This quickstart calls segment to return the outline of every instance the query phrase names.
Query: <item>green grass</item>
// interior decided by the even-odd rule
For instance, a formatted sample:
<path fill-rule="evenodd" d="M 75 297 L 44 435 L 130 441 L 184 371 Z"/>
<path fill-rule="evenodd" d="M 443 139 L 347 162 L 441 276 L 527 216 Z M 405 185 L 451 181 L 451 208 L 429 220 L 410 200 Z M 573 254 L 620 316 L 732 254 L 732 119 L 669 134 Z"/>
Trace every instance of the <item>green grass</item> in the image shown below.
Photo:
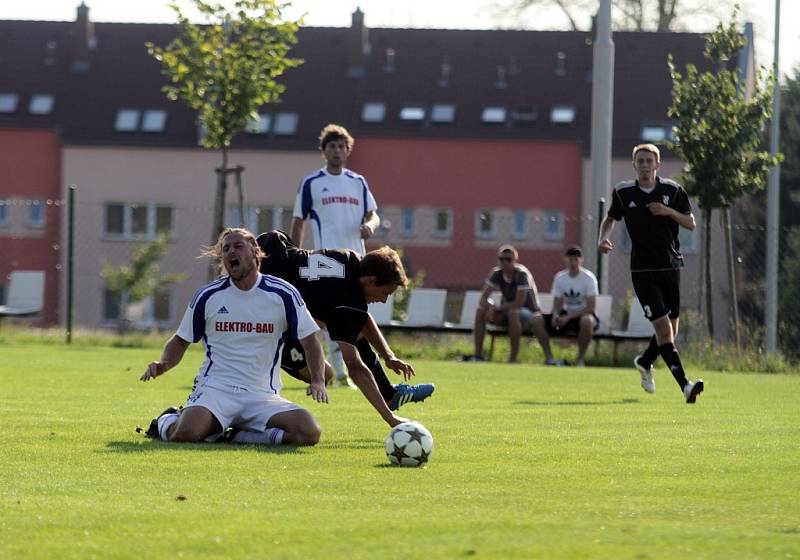
<path fill-rule="evenodd" d="M 0 449 L 0 558 L 473 558 L 800 558 L 799 376 L 702 373 L 708 387 L 695 406 L 686 406 L 674 382 L 661 369 L 657 371 L 658 394 L 646 395 L 638 385 L 638 375 L 630 369 L 548 369 L 534 366 L 423 361 L 416 363 L 419 380 L 437 382 L 437 394 L 423 404 L 407 405 L 401 411 L 427 425 L 437 445 L 431 463 L 423 469 L 390 468 L 381 449 L 387 429 L 359 393 L 333 388 L 330 406 L 316 405 L 305 397 L 301 385 L 288 378 L 285 396 L 310 408 L 324 426 L 323 440 L 316 448 L 292 450 L 226 445 L 175 445 L 149 441 L 133 431 L 169 404 L 183 402 L 201 356 L 195 348 L 177 369 L 148 385 L 136 381 L 147 362 L 158 357 L 159 350 L 24 343 L 3 345 L 0 366 L 0 420 L 4 429 Z"/>

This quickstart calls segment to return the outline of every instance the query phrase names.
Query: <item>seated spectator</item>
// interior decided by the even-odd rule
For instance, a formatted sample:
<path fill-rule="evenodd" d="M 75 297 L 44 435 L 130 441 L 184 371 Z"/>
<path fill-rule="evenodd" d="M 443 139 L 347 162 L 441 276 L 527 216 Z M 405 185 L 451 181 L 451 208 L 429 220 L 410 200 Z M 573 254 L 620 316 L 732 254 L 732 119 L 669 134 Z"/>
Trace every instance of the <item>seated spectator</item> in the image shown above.
<path fill-rule="evenodd" d="M 507 327 L 510 341 L 510 353 L 508 361 L 512 363 L 518 361 L 519 342 L 523 331 L 532 331 L 542 346 L 546 359 L 545 363 L 549 365 L 558 365 L 552 355 L 545 321 L 540 310 L 536 286 L 531 273 L 526 267 L 518 263 L 518 253 L 512 245 L 504 245 L 499 248 L 498 255 L 499 265 L 492 269 L 486 280 L 475 317 L 474 330 L 475 353 L 472 359 L 476 361 L 483 361 L 483 343 L 487 323 Z M 500 291 L 502 295 L 500 302 L 494 302 L 489 297 L 493 291 Z"/>
<path fill-rule="evenodd" d="M 599 327 L 599 320 L 595 313 L 596 300 L 598 293 L 598 284 L 595 275 L 590 271 L 582 267 L 583 260 L 581 247 L 573 246 L 567 249 L 565 256 L 567 268 L 557 273 L 554 277 L 551 291 L 554 299 L 550 325 L 553 331 L 577 335 L 578 343 L 578 353 L 576 365 L 582 367 L 585 363 L 585 354 L 594 332 Z"/>

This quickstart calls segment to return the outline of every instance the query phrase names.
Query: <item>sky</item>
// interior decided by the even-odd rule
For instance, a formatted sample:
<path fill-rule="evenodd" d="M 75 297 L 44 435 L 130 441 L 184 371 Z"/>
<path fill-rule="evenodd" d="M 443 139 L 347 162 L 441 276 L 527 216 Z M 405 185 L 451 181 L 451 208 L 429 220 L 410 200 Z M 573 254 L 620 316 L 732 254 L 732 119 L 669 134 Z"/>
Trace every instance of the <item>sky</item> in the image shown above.
<path fill-rule="evenodd" d="M 429 0 L 294 0 L 286 14 L 291 20 L 303 16 L 305 25 L 318 26 L 345 27 L 350 25 L 351 13 L 359 6 L 364 13 L 366 26 L 371 27 L 407 27 L 485 29 L 505 28 L 548 29 L 570 29 L 566 18 L 555 8 L 530 10 L 519 16 L 510 17 L 499 6 L 514 0 Z M 168 6 L 170 0 L 85 0 L 90 9 L 90 18 L 97 22 L 151 22 L 170 23 L 175 21 L 175 15 Z M 737 0 L 742 7 L 740 20 L 753 22 L 756 35 L 756 55 L 758 65 L 771 65 L 773 61 L 774 14 L 776 0 Z M 19 2 L 5 0 L 0 8 L 0 19 L 61 20 L 73 20 L 80 0 L 26 0 Z M 800 29 L 791 23 L 800 21 L 800 0 L 781 0 L 780 66 L 782 75 L 800 66 Z M 701 0 L 683 0 L 686 6 L 703 6 L 704 13 L 691 17 L 685 30 L 703 32 L 713 29 L 716 21 L 713 17 L 726 17 L 732 1 L 720 0 L 710 5 Z M 591 13 L 584 13 L 577 18 L 579 25 L 586 29 L 590 28 Z M 177 0 L 180 5 L 188 7 L 190 3 L 186 0 Z M 227 3 L 231 0 L 218 0 Z"/>

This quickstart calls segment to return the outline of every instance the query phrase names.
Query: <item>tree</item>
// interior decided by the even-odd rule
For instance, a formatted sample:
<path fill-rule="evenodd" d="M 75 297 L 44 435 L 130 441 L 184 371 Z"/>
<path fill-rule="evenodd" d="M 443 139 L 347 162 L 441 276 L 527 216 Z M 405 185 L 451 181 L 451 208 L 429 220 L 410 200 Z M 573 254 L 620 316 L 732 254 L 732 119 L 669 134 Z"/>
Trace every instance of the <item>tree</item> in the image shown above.
<path fill-rule="evenodd" d="M 632 31 L 642 31 L 651 30 L 663 32 L 677 30 L 683 21 L 692 21 L 699 17 L 705 17 L 717 10 L 723 8 L 727 9 L 733 4 L 733 0 L 723 0 L 712 6 L 696 0 L 614 0 L 613 6 L 614 29 Z M 566 17 L 573 31 L 580 31 L 579 17 L 596 13 L 599 0 L 512 0 L 508 2 L 500 2 L 501 11 L 512 13 L 517 17 L 525 11 L 546 8 L 556 8 Z"/>
<path fill-rule="evenodd" d="M 714 70 L 700 73 L 694 65 L 687 65 L 685 75 L 678 72 L 670 55 L 668 63 L 673 82 L 672 103 L 667 114 L 676 121 L 671 149 L 686 163 L 681 179 L 688 193 L 695 198 L 703 213 L 704 255 L 703 261 L 705 282 L 707 324 L 710 337 L 714 336 L 711 266 L 711 213 L 714 208 L 721 208 L 729 216 L 729 209 L 741 196 L 765 189 L 768 170 L 781 160 L 761 149 L 765 127 L 771 115 L 774 74 L 761 67 L 752 88 L 748 88 L 733 63 L 747 41 L 736 29 L 737 7 L 729 24 L 720 23 L 707 37 L 704 55 L 712 64 Z"/>
<path fill-rule="evenodd" d="M 187 275 L 180 273 L 161 275 L 158 263 L 166 251 L 170 237 L 166 234 L 161 234 L 155 241 L 137 246 L 133 249 L 129 264 L 118 267 L 113 267 L 107 263 L 103 265 L 101 274 L 105 281 L 106 287 L 115 301 L 119 302 L 120 314 L 120 331 L 124 332 L 129 326 L 129 309 L 131 305 L 148 297 L 156 295 L 159 289 L 183 281 Z"/>
<path fill-rule="evenodd" d="M 258 109 L 263 105 L 277 101 L 286 88 L 276 80 L 287 70 L 299 66 L 304 61 L 288 57 L 287 53 L 296 42 L 298 22 L 282 21 L 282 10 L 289 5 L 272 0 L 236 0 L 230 12 L 221 4 L 204 0 L 190 0 L 206 20 L 205 26 L 191 23 L 177 4 L 170 4 L 178 17 L 179 35 L 164 48 L 147 43 L 148 52 L 163 65 L 162 72 L 171 82 L 163 89 L 170 101 L 180 100 L 198 112 L 198 122 L 206 133 L 201 143 L 204 147 L 222 150 L 222 164 L 218 171 L 212 237 L 212 244 L 223 229 L 227 176 L 232 173 L 238 175 L 240 219 L 244 219 L 244 202 L 240 179 L 241 167 L 228 168 L 229 149 L 234 136 L 244 130 L 249 122 L 258 120 Z"/>

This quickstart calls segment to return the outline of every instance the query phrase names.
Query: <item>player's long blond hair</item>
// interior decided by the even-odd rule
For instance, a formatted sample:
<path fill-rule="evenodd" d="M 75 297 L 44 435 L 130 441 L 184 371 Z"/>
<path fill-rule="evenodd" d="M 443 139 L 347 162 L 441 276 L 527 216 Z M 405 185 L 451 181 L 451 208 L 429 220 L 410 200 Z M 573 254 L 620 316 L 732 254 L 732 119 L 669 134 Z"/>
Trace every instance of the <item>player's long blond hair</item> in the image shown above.
<path fill-rule="evenodd" d="M 225 271 L 224 265 L 222 259 L 222 249 L 225 237 L 230 234 L 240 234 L 250 246 L 253 251 L 253 255 L 259 264 L 265 255 L 261 248 L 258 244 L 254 235 L 245 228 L 229 228 L 223 229 L 214 245 L 210 246 L 203 246 L 200 257 L 212 259 L 218 275 L 223 275 Z"/>

